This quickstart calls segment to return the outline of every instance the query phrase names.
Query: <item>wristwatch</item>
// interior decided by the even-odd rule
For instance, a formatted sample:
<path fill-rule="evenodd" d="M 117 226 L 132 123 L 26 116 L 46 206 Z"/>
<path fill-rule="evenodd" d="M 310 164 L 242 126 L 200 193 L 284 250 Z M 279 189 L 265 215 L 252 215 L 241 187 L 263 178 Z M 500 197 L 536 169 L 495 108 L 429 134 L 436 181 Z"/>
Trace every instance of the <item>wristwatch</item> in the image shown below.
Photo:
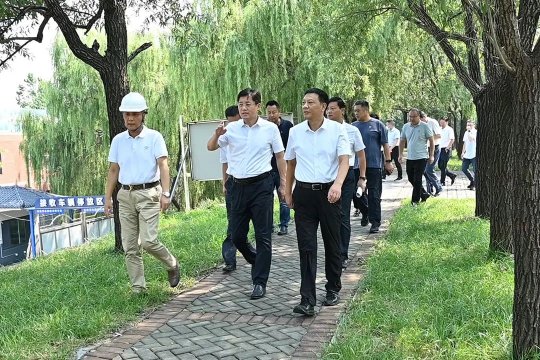
<path fill-rule="evenodd" d="M 384 161 L 387 163 L 391 163 L 393 161 L 390 159 Z"/>
<path fill-rule="evenodd" d="M 358 178 L 365 181 L 366 179 L 366 177 L 360 177 Z"/>
<path fill-rule="evenodd" d="M 170 198 L 171 194 L 170 196 L 170 192 L 162 192 L 162 195 L 166 197 L 166 198 Z"/>

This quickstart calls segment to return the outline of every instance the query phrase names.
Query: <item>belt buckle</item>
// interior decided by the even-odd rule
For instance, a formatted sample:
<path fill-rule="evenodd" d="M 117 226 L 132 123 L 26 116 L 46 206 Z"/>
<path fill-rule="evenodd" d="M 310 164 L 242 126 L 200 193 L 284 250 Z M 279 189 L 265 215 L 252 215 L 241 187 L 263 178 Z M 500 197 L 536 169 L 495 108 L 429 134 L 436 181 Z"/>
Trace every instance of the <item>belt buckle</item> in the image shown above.
<path fill-rule="evenodd" d="M 322 189 L 322 184 L 312 184 L 311 187 L 312 190 L 317 191 L 323 190 Z"/>

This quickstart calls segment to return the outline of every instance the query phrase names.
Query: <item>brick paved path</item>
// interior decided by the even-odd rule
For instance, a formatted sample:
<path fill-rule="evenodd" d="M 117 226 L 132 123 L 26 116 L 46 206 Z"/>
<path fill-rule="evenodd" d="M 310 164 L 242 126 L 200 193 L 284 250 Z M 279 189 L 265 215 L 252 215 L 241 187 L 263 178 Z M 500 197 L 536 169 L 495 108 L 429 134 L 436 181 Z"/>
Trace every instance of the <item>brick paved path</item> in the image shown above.
<path fill-rule="evenodd" d="M 294 225 L 289 226 L 289 236 L 273 236 L 273 261 L 266 296 L 258 300 L 249 300 L 251 289 L 250 267 L 239 254 L 237 271 L 225 275 L 218 269 L 191 288 L 158 309 L 134 327 L 89 351 L 83 358 L 88 360 L 109 359 L 139 359 L 146 360 L 199 359 L 203 360 L 218 359 L 313 359 L 318 358 L 325 343 L 331 340 L 339 320 L 364 274 L 363 259 L 370 254 L 377 239 L 385 233 L 390 218 L 403 199 L 409 197 L 413 188 L 404 180 L 395 183 L 393 175 L 383 185 L 383 221 L 380 234 L 368 235 L 368 227 L 361 228 L 359 217 L 351 217 L 352 235 L 350 250 L 351 263 L 342 276 L 341 302 L 338 306 L 330 307 L 319 306 L 325 293 L 324 260 L 322 240 L 319 247 L 317 286 L 319 299 L 315 317 L 304 317 L 292 313 L 292 308 L 300 302 L 299 289 L 300 283 L 299 264 Z M 459 177 L 455 184 L 443 192 L 442 197 L 455 198 L 474 197 L 474 192 L 464 188 L 469 184 L 464 177 Z"/>

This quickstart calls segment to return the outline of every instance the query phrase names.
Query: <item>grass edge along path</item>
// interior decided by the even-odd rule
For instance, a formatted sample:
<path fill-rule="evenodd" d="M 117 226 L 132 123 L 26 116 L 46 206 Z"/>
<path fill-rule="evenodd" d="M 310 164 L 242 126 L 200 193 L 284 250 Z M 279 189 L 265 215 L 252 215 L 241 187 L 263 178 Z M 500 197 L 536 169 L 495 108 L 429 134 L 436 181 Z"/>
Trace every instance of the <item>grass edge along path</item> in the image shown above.
<path fill-rule="evenodd" d="M 145 272 L 149 292 L 144 295 L 135 295 L 131 293 L 123 256 L 112 252 L 114 243 L 112 236 L 71 249 L 64 250 L 32 261 L 26 261 L 16 266 L 0 268 L 0 360 L 37 359 L 71 359 L 76 349 L 104 338 L 135 321 L 144 313 L 169 300 L 172 296 L 193 285 L 197 279 L 221 262 L 221 247 L 226 227 L 226 214 L 223 204 L 211 203 L 203 208 L 186 213 L 171 213 L 161 218 L 159 235 L 161 240 L 179 260 L 181 268 L 181 285 L 176 289 L 169 288 L 165 269 L 149 254 L 144 254 Z"/>
<path fill-rule="evenodd" d="M 498 359 L 511 359 L 511 330 L 513 291 L 513 260 L 509 257 L 490 259 L 488 255 L 489 222 L 473 217 L 475 200 L 431 200 L 417 209 L 404 205 L 394 216 L 387 234 L 367 262 L 367 275 L 360 285 L 360 289 L 339 326 L 333 342 L 325 349 L 324 359 Z"/>

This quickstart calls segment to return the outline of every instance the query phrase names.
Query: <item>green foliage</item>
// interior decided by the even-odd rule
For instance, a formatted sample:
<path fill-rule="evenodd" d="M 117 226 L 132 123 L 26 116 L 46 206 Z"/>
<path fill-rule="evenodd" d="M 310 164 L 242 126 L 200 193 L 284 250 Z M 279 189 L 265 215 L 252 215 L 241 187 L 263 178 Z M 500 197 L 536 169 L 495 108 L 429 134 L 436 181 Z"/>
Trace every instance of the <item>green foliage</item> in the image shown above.
<path fill-rule="evenodd" d="M 207 208 L 184 214 L 175 213 L 162 218 L 159 236 L 161 240 L 179 260 L 181 269 L 181 286 L 174 290 L 169 287 L 165 270 L 159 262 L 150 256 L 144 256 L 148 295 L 131 295 L 123 256 L 111 251 L 112 238 L 108 237 L 73 249 L 65 250 L 15 266 L 0 269 L 0 358 L 8 360 L 35 359 L 71 359 L 76 348 L 96 341 L 137 319 L 145 309 L 154 307 L 168 300 L 173 295 L 193 285 L 194 281 L 221 262 L 220 250 L 226 227 L 225 207 L 212 204 Z"/>
<path fill-rule="evenodd" d="M 357 296 L 338 331 L 337 340 L 325 350 L 325 359 L 511 359 L 511 332 L 513 289 L 513 262 L 511 258 L 492 259 L 488 258 L 489 222 L 472 217 L 474 210 L 474 200 L 439 200 L 426 203 L 416 209 L 407 205 L 400 209 L 394 217 L 386 238 L 367 263 L 367 275 L 362 286 L 362 293 Z"/>

